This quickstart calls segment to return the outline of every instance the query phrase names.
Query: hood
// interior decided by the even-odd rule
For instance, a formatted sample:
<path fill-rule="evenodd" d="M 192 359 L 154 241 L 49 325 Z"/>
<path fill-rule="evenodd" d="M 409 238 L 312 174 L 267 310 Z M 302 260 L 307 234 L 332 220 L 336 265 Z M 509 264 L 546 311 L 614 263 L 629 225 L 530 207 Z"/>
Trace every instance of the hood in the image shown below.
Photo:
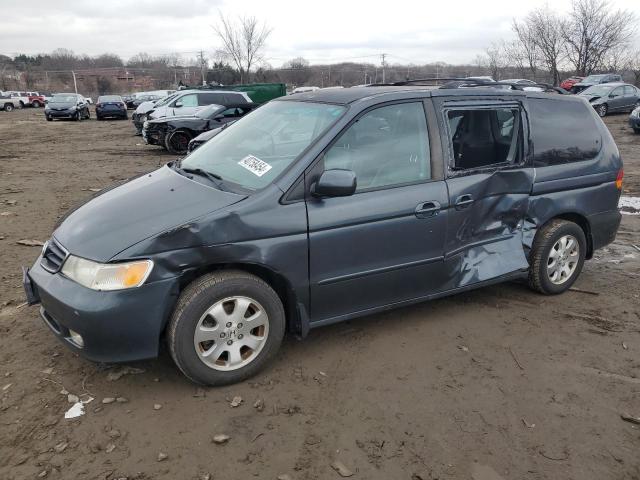
<path fill-rule="evenodd" d="M 147 101 L 142 103 L 136 108 L 135 113 L 139 114 L 143 114 L 146 113 L 152 109 L 154 108 L 155 102 L 151 101 Z"/>
<path fill-rule="evenodd" d="M 85 204 L 69 214 L 54 232 L 56 239 L 72 254 L 97 261 L 106 262 L 123 250 L 145 239 L 159 234 L 197 218 L 235 203 L 247 196 L 222 191 L 183 176 L 166 166 L 155 171 L 138 177 L 126 183 L 99 193 Z"/>
<path fill-rule="evenodd" d="M 224 126 L 222 126 L 202 133 L 194 138 L 193 141 L 198 142 L 205 142 L 209 140 L 214 137 L 223 130 Z M 228 122 L 231 123 L 233 122 Z"/>

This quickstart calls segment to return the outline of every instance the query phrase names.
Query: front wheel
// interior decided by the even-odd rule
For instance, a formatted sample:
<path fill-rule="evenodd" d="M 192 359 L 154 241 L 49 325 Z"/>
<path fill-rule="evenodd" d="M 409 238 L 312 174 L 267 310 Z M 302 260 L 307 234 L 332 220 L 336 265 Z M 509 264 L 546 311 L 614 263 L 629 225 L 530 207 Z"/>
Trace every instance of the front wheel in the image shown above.
<path fill-rule="evenodd" d="M 165 146 L 168 151 L 173 154 L 177 155 L 181 155 L 187 153 L 188 149 L 188 145 L 192 137 L 189 133 L 183 130 L 177 130 L 167 134 L 165 137 Z"/>
<path fill-rule="evenodd" d="M 35 108 L 40 108 L 41 106 L 40 102 L 36 100 L 35 99 L 32 103 L 32 106 Z"/>
<path fill-rule="evenodd" d="M 587 244 L 584 232 L 580 226 L 567 220 L 555 219 L 541 228 L 535 238 L 530 254 L 529 285 L 535 290 L 544 294 L 559 294 L 569 289 L 580 274 L 585 260 Z"/>
<path fill-rule="evenodd" d="M 193 382 L 213 386 L 235 383 L 246 379 L 257 373 L 274 357 L 280 346 L 285 332 L 285 316 L 282 302 L 274 290 L 263 280 L 246 272 L 229 270 L 205 275 L 195 280 L 181 293 L 167 330 L 169 350 L 178 368 Z"/>
<path fill-rule="evenodd" d="M 600 117 L 604 117 L 607 115 L 608 111 L 608 107 L 606 104 L 602 104 L 596 107 L 596 111 Z"/>
<path fill-rule="evenodd" d="M 5 104 L 4 109 L 6 112 L 10 112 L 14 110 L 14 108 L 13 104 L 7 103 L 9 104 Z"/>

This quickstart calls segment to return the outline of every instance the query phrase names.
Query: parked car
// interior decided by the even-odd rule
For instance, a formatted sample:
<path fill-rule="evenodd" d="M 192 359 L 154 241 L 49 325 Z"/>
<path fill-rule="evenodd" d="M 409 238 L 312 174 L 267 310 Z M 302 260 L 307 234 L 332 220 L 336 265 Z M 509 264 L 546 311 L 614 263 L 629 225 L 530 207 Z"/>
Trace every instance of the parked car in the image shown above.
<path fill-rule="evenodd" d="M 636 134 L 640 133 L 640 106 L 637 106 L 632 112 L 630 115 L 629 120 L 629 124 L 632 128 Z"/>
<path fill-rule="evenodd" d="M 134 108 L 133 106 L 133 102 L 135 98 L 135 94 L 125 94 L 127 95 L 122 95 L 122 97 L 126 104 L 128 109 L 130 109 Z"/>
<path fill-rule="evenodd" d="M 163 98 L 159 100 L 154 100 L 146 101 L 142 103 L 137 107 L 132 115 L 132 121 L 134 126 L 136 130 L 136 135 L 142 135 L 142 131 L 143 125 L 147 118 L 147 114 L 154 109 L 156 105 L 160 107 L 170 102 L 170 101 L 178 96 L 180 92 L 176 92 Z"/>
<path fill-rule="evenodd" d="M 223 105 L 228 105 L 247 104 L 252 103 L 246 92 L 226 91 L 198 90 L 194 89 L 192 90 L 183 90 L 178 92 L 172 97 L 170 101 L 163 103 L 158 102 L 147 114 L 147 119 L 151 120 L 164 117 L 184 115 L 193 115 L 205 107 L 212 104 Z"/>
<path fill-rule="evenodd" d="M 95 107 L 97 121 L 106 118 L 114 118 L 128 119 L 127 107 L 122 98 L 118 95 L 102 95 L 104 96 L 99 96 Z"/>
<path fill-rule="evenodd" d="M 134 108 L 136 108 L 141 104 L 144 102 L 151 101 L 157 101 L 164 97 L 164 96 L 157 94 L 139 94 L 134 98 L 132 102 L 131 102 Z"/>
<path fill-rule="evenodd" d="M 37 92 L 28 92 L 29 94 L 27 98 L 28 98 L 28 105 L 33 107 L 35 108 L 39 108 L 45 106 L 45 97 L 39 93 Z"/>
<path fill-rule="evenodd" d="M 596 74 L 594 75 L 590 75 L 585 78 L 579 82 L 576 83 L 572 86 L 570 91 L 573 93 L 579 93 L 584 90 L 592 86 L 602 84 L 604 83 L 621 82 L 623 81 L 621 76 L 617 74 Z"/>
<path fill-rule="evenodd" d="M 560 87 L 568 91 L 571 91 L 571 88 L 577 83 L 583 80 L 586 77 L 577 76 L 573 76 L 564 80 L 560 83 Z"/>
<path fill-rule="evenodd" d="M 538 86 L 538 83 L 527 79 L 507 79 L 503 80 L 500 80 L 500 82 L 505 83 L 512 83 L 521 87 L 527 91 L 544 91 L 543 87 Z"/>
<path fill-rule="evenodd" d="M 99 194 L 63 218 L 31 268 L 25 269 L 23 284 L 29 304 L 41 303 L 40 314 L 53 333 L 74 352 L 98 362 L 129 361 L 157 356 L 162 337 L 179 369 L 194 382 L 218 386 L 243 380 L 259 371 L 277 353 L 286 330 L 304 337 L 309 329 L 512 279 L 526 279 L 535 291 L 549 295 L 565 292 L 577 279 L 587 258 L 614 240 L 621 216 L 617 207 L 623 180 L 622 160 L 610 132 L 582 97 L 482 87 L 428 90 L 423 87 L 389 86 L 318 91 L 275 99 L 229 126 L 189 156 Z"/>
<path fill-rule="evenodd" d="M 229 122 L 222 126 L 202 133 L 197 136 L 190 141 L 188 145 L 188 151 L 189 153 L 195 150 L 214 137 L 219 133 L 225 128 L 232 124 L 234 122 Z"/>
<path fill-rule="evenodd" d="M 220 127 L 227 123 L 235 121 L 242 117 L 254 109 L 256 104 L 243 104 L 222 106 L 214 104 L 208 106 L 191 116 L 162 117 L 158 119 L 145 121 L 142 135 L 145 143 L 161 146 L 173 154 L 185 154 L 188 150 L 188 144 L 193 138 L 206 131 Z"/>
<path fill-rule="evenodd" d="M 81 120 L 90 118 L 90 113 L 88 104 L 82 95 L 73 93 L 60 93 L 58 94 L 54 94 L 51 99 L 47 104 L 45 108 L 45 117 L 47 121 L 51 121 L 55 118 L 65 118 L 79 121 Z"/>
<path fill-rule="evenodd" d="M 46 105 L 51 98 L 53 94 L 51 92 L 47 91 L 40 91 L 39 93 L 43 96 L 45 105 Z"/>
<path fill-rule="evenodd" d="M 292 94 L 311 92 L 321 89 L 319 88 L 321 87 L 313 86 L 302 86 L 294 89 L 291 93 Z"/>
<path fill-rule="evenodd" d="M 11 112 L 16 108 L 22 108 L 20 102 L 18 98 L 7 95 L 2 95 L 0 98 L 0 110 L 3 110 L 7 112 Z"/>
<path fill-rule="evenodd" d="M 629 112 L 640 105 L 640 90 L 633 85 L 620 83 L 608 83 L 590 87 L 579 94 L 581 96 L 586 97 L 589 102 L 600 116 L 603 117 L 612 112 Z"/>
<path fill-rule="evenodd" d="M 90 97 L 83 97 L 88 104 L 93 105 L 93 99 Z"/>

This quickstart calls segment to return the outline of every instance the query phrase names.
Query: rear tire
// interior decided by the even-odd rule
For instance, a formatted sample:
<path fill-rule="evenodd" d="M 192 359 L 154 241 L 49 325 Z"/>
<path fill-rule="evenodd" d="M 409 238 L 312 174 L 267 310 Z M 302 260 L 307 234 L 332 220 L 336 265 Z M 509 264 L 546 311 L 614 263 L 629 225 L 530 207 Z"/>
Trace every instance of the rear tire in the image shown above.
<path fill-rule="evenodd" d="M 4 105 L 4 109 L 6 112 L 10 112 L 14 110 L 14 105 L 10 103 L 8 103 Z"/>
<path fill-rule="evenodd" d="M 32 103 L 32 106 L 35 108 L 40 108 L 41 106 L 40 102 L 36 100 L 35 99 Z"/>
<path fill-rule="evenodd" d="M 570 221 L 559 219 L 554 219 L 542 227 L 536 235 L 530 254 L 529 284 L 531 288 L 543 294 L 550 295 L 562 293 L 570 288 L 580 274 L 584 263 L 587 245 L 585 234 L 580 226 Z"/>
<path fill-rule="evenodd" d="M 207 274 L 195 280 L 181 293 L 167 329 L 168 346 L 175 363 L 185 376 L 196 383 L 214 386 L 235 383 L 251 377 L 263 368 L 276 354 L 281 344 L 285 330 L 285 316 L 282 302 L 274 290 L 261 279 L 243 271 L 229 270 Z"/>

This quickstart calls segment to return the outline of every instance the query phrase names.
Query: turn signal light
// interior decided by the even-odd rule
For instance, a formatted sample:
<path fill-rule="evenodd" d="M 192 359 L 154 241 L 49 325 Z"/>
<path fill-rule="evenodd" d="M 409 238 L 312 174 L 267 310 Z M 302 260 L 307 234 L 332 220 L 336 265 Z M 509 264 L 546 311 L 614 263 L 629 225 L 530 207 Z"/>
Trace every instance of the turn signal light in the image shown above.
<path fill-rule="evenodd" d="M 617 175 L 616 181 L 615 184 L 617 189 L 621 190 L 622 188 L 624 174 L 623 169 L 620 169 Z"/>

